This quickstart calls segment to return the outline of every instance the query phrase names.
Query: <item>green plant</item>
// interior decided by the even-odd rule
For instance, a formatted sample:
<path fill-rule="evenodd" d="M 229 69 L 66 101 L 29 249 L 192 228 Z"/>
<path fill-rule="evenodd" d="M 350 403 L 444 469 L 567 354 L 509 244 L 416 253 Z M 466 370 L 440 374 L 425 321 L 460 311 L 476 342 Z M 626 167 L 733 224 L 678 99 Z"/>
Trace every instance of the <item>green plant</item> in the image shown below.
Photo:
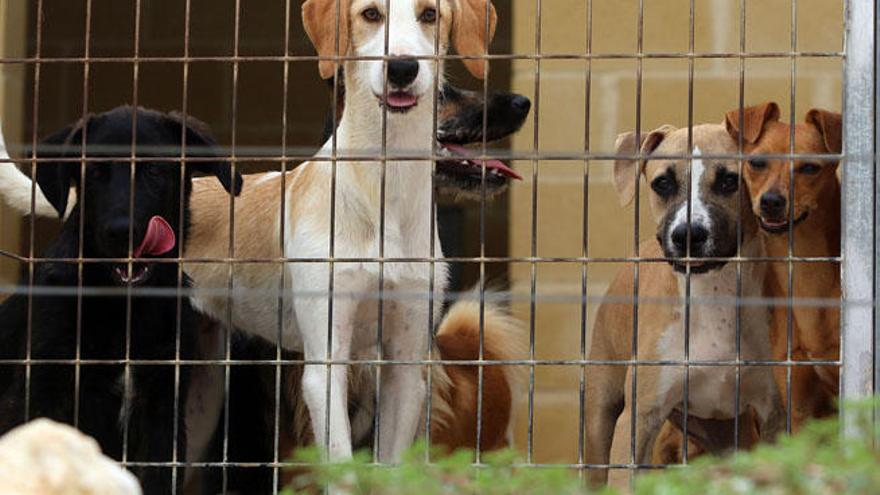
<path fill-rule="evenodd" d="M 806 426 L 798 435 L 782 438 L 775 444 L 762 446 L 752 451 L 720 459 L 703 457 L 686 467 L 669 469 L 636 477 L 635 495 L 735 495 L 880 494 L 880 454 L 873 417 L 879 402 L 869 401 L 846 406 L 853 412 L 855 435 L 842 438 L 839 422 L 835 419 L 816 421 Z M 369 453 L 358 453 L 352 461 L 343 463 L 322 463 L 323 455 L 317 449 L 303 449 L 296 454 L 294 462 L 314 466 L 305 471 L 284 494 L 289 495 L 332 484 L 354 494 L 398 495 L 510 495 L 514 494 L 563 495 L 614 494 L 610 488 L 599 492 L 588 489 L 584 479 L 574 471 L 562 468 L 529 467 L 512 451 L 484 455 L 480 466 L 474 466 L 474 452 L 461 451 L 448 456 L 430 455 L 432 462 L 426 462 L 426 447 L 422 444 L 410 449 L 400 465 L 392 467 L 373 464 Z"/>

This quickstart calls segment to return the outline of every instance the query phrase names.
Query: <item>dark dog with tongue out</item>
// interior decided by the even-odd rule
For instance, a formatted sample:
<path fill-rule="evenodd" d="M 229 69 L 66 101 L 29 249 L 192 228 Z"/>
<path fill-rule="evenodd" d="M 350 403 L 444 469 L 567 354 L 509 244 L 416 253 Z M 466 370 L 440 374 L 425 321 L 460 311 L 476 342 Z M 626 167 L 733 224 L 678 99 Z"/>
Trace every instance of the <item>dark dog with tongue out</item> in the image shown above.
<path fill-rule="evenodd" d="M 105 454 L 127 462 L 147 493 L 169 493 L 182 486 L 183 472 L 152 464 L 199 459 L 199 434 L 188 438 L 186 411 L 190 408 L 189 385 L 195 370 L 172 364 L 175 359 L 196 359 L 199 346 L 198 331 L 202 321 L 177 289 L 189 285 L 172 259 L 179 257 L 189 218 L 190 174 L 200 172 L 216 176 L 227 191 L 238 192 L 242 179 L 231 174 L 229 164 L 213 156 L 214 142 L 197 121 L 143 109 L 121 107 L 99 115 L 91 115 L 43 140 L 36 149 L 37 181 L 42 192 L 62 217 L 67 208 L 70 187 L 75 186 L 78 198 L 59 235 L 33 270 L 33 294 L 15 294 L 0 307 L 0 359 L 32 358 L 32 365 L 0 368 L 0 433 L 30 418 L 47 417 L 74 425 L 97 440 Z M 187 157 L 199 157 L 180 168 L 181 150 L 184 140 Z M 25 276 L 21 285 L 31 285 Z"/>

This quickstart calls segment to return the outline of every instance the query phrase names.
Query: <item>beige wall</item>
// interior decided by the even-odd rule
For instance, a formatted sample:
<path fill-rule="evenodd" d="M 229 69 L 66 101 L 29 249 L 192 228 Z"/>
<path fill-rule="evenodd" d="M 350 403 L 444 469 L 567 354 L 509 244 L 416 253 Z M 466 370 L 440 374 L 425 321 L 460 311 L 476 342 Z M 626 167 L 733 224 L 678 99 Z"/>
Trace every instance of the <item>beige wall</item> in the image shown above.
<path fill-rule="evenodd" d="M 8 146 L 12 147 L 21 143 L 23 122 L 25 73 L 22 64 L 0 64 L 0 120 Z M 15 0 L 0 0 L 0 57 L 25 57 L 26 2 Z M 0 205 L 0 249 L 20 253 L 20 217 Z M 0 257 L 0 285 L 12 283 L 17 279 L 19 264 L 5 257 Z M 0 164 L 0 166 L 12 166 L 7 164 Z M 4 295 L 0 294 L 0 300 Z"/>
<path fill-rule="evenodd" d="M 634 208 L 620 208 L 610 178 L 610 161 L 553 161 L 519 162 L 516 167 L 528 178 L 512 188 L 510 256 L 532 256 L 532 237 L 535 233 L 538 257 L 573 257 L 583 255 L 584 172 L 589 171 L 588 255 L 604 257 L 632 255 Z M 612 153 L 616 135 L 636 127 L 636 60 L 594 60 L 590 67 L 585 60 L 541 60 L 537 123 L 531 122 L 513 139 L 516 153 L 582 153 L 585 147 L 587 70 L 591 71 L 591 86 L 589 139 L 593 153 Z M 581 357 L 581 304 L 577 301 L 582 291 L 582 263 L 542 263 L 536 265 L 536 358 L 541 359 L 576 359 Z M 580 369 L 575 366 L 538 367 L 535 382 L 534 460 L 577 462 Z M 686 126 L 688 111 L 688 60 L 645 60 L 642 67 L 642 131 L 665 123 Z M 721 122 L 725 111 L 737 107 L 739 94 L 739 59 L 695 60 L 693 94 L 694 123 Z M 541 54 L 585 54 L 588 35 L 587 0 L 544 0 L 541 15 Z M 636 52 L 638 0 L 593 0 L 592 45 L 593 54 Z M 644 52 L 688 51 L 689 0 L 644 0 Z M 811 106 L 840 109 L 842 65 L 838 59 L 801 58 L 796 63 L 796 114 L 800 120 Z M 695 0 L 695 52 L 739 51 L 739 2 L 728 0 Z M 842 1 L 798 0 L 798 51 L 842 51 Z M 791 2 L 787 0 L 747 1 L 746 49 L 750 51 L 789 51 L 791 46 L 790 17 Z M 791 59 L 748 59 L 745 64 L 745 104 L 771 99 L 779 102 L 786 117 L 790 109 Z M 536 1 L 513 1 L 513 52 L 534 55 L 536 46 Z M 516 61 L 513 67 L 513 90 L 536 98 L 536 62 Z M 618 266 L 607 263 L 588 266 L 588 294 L 601 297 Z M 510 268 L 514 292 L 527 295 L 531 287 L 531 264 L 522 262 Z M 527 398 L 522 398 L 516 436 L 518 447 L 525 450 L 528 419 Z M 643 239 L 653 237 L 653 226 L 644 214 L 639 228 Z M 532 168 L 538 166 L 537 205 L 532 205 Z M 517 304 L 516 313 L 529 322 L 529 303 Z M 589 336 L 597 302 L 588 305 L 587 332 Z M 537 206 L 537 232 L 532 227 L 532 207 Z M 542 296 L 560 296 L 567 301 L 541 301 Z"/>

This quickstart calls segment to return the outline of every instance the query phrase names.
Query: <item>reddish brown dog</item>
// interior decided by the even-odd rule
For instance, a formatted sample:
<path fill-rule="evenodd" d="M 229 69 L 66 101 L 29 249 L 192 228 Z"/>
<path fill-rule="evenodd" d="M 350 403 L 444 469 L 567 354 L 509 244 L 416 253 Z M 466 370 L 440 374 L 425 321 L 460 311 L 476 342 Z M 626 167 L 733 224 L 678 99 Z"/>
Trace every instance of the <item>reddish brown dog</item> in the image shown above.
<path fill-rule="evenodd" d="M 837 175 L 838 163 L 836 159 L 798 159 L 792 164 L 787 159 L 761 158 L 760 154 L 783 155 L 792 152 L 805 155 L 839 154 L 841 150 L 841 114 L 819 109 L 809 109 L 804 122 L 793 126 L 779 121 L 780 112 L 777 104 L 770 102 L 744 109 L 741 118 L 738 109 L 727 113 L 726 126 L 733 139 L 742 138 L 744 153 L 756 156 L 743 163 L 743 176 L 750 193 L 752 209 L 759 221 L 769 257 L 783 258 L 789 256 L 790 232 L 794 234 L 792 255 L 798 257 L 837 257 L 840 253 L 841 192 Z M 817 360 L 836 361 L 839 357 L 839 308 L 836 304 L 799 305 L 797 301 L 806 298 L 830 301 L 839 300 L 841 294 L 839 264 L 835 262 L 793 262 L 791 283 L 794 306 L 791 312 L 791 360 L 798 362 Z M 839 385 L 837 366 L 791 366 L 791 401 L 790 408 L 792 429 L 797 430 L 806 418 L 826 416 L 832 412 Z M 774 361 L 788 359 L 789 311 L 785 305 L 777 304 L 772 312 L 771 341 Z M 765 289 L 768 297 L 789 298 L 789 265 L 785 262 L 772 263 Z M 787 367 L 775 367 L 776 380 L 783 398 L 787 397 Z M 791 147 L 792 126 L 794 141 Z"/>

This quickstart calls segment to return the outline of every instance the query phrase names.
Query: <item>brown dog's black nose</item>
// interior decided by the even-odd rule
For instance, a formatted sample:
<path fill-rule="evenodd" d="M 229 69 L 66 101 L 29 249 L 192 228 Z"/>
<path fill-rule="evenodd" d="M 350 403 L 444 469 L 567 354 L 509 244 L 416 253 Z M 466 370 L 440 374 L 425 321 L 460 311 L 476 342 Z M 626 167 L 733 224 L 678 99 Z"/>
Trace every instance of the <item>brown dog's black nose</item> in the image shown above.
<path fill-rule="evenodd" d="M 398 88 L 404 88 L 412 83 L 417 77 L 419 69 L 419 61 L 412 59 L 405 59 L 401 60 L 392 60 L 388 62 L 388 77 L 391 84 Z"/>
<path fill-rule="evenodd" d="M 708 240 L 709 232 L 702 224 L 691 224 L 690 231 L 690 256 L 698 256 L 702 254 L 702 249 Z M 672 241 L 677 250 L 683 254 L 687 252 L 687 239 L 688 225 L 683 223 L 674 228 L 671 235 Z"/>
<path fill-rule="evenodd" d="M 760 200 L 760 208 L 763 215 L 773 218 L 778 218 L 784 216 L 787 203 L 786 199 L 781 193 L 771 191 L 763 194 Z"/>

